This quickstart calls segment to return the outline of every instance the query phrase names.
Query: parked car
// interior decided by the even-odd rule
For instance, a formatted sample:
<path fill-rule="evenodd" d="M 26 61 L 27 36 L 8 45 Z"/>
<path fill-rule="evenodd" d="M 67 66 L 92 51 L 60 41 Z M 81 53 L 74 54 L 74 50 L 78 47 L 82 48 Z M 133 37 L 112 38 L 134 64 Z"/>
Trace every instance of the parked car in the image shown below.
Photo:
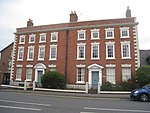
<path fill-rule="evenodd" d="M 136 89 L 132 91 L 131 92 L 130 98 L 134 100 L 139 100 L 143 102 L 145 102 L 150 101 L 150 84 L 148 84 L 146 85 L 141 88 Z"/>

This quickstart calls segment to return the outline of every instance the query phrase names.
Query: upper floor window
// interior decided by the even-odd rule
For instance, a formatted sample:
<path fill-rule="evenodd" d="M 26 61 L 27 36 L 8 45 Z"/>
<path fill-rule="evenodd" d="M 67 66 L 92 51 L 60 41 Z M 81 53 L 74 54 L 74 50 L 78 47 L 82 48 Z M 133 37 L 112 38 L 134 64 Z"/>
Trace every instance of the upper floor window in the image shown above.
<path fill-rule="evenodd" d="M 99 29 L 94 29 L 92 30 L 91 31 L 91 39 L 96 40 L 94 39 L 99 39 Z"/>
<path fill-rule="evenodd" d="M 42 33 L 40 34 L 40 38 L 39 42 L 41 43 L 46 42 L 46 33 Z"/>
<path fill-rule="evenodd" d="M 99 43 L 92 43 L 91 46 L 91 59 L 99 59 Z"/>
<path fill-rule="evenodd" d="M 104 30 L 106 31 L 106 39 L 113 39 L 114 37 L 114 28 L 108 28 Z"/>
<path fill-rule="evenodd" d="M 130 59 L 131 58 L 130 53 L 130 42 L 128 41 L 124 41 L 126 42 L 121 42 L 121 48 L 122 58 L 125 59 Z"/>
<path fill-rule="evenodd" d="M 39 49 L 38 60 L 44 60 L 45 52 L 45 46 L 40 46 Z"/>
<path fill-rule="evenodd" d="M 34 58 L 34 47 L 30 46 L 32 47 L 28 47 L 28 56 L 27 60 L 33 60 Z"/>
<path fill-rule="evenodd" d="M 58 40 L 58 32 L 55 32 L 51 33 L 51 42 L 57 42 Z"/>
<path fill-rule="evenodd" d="M 29 34 L 29 43 L 35 43 L 35 37 L 36 35 L 35 34 L 31 34 L 30 36 Z"/>
<path fill-rule="evenodd" d="M 78 33 L 78 40 L 86 40 L 86 36 L 85 32 L 87 31 L 83 30 L 79 30 Z"/>
<path fill-rule="evenodd" d="M 57 45 L 50 45 L 50 60 L 56 60 L 57 58 Z"/>
<path fill-rule="evenodd" d="M 77 45 L 77 59 L 80 60 L 85 60 L 85 43 L 81 43 Z"/>
<path fill-rule="evenodd" d="M 115 53 L 114 42 L 106 42 L 106 59 L 115 59 Z"/>
<path fill-rule="evenodd" d="M 124 28 L 120 28 L 121 39 L 122 38 L 129 38 L 130 37 L 129 34 L 129 27 L 122 27 Z"/>
<path fill-rule="evenodd" d="M 20 35 L 19 44 L 25 44 L 25 35 Z"/>
<path fill-rule="evenodd" d="M 23 60 L 24 52 L 24 47 L 19 47 L 18 50 L 18 60 Z"/>

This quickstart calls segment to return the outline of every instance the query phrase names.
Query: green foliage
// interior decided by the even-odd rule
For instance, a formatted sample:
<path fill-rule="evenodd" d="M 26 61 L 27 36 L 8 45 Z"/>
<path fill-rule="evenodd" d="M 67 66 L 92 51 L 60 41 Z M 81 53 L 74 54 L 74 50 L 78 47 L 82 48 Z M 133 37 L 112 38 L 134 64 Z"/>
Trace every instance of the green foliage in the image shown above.
<path fill-rule="evenodd" d="M 101 90 L 104 91 L 130 91 L 138 87 L 138 85 L 136 83 L 134 78 L 130 79 L 128 81 L 124 81 L 120 83 L 116 84 L 113 84 L 109 82 L 103 83 L 102 87 L 101 85 Z"/>
<path fill-rule="evenodd" d="M 47 71 L 41 78 L 42 87 L 46 88 L 59 89 L 64 89 L 65 87 L 65 80 L 63 75 L 56 71 Z"/>
<path fill-rule="evenodd" d="M 146 85 L 146 84 L 150 83 L 150 66 L 142 66 L 144 67 L 140 67 L 136 72 L 136 79 L 139 85 L 142 86 Z"/>

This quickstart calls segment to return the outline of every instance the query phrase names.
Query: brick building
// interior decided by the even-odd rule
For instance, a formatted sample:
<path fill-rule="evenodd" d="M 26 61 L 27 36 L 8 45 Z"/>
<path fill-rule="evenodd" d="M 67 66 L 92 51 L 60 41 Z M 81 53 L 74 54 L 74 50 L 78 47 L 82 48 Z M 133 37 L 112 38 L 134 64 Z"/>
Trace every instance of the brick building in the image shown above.
<path fill-rule="evenodd" d="M 139 55 L 137 31 L 137 27 L 138 23 L 135 17 L 131 17 L 131 12 L 128 7 L 126 14 L 126 18 L 112 19 L 101 20 L 85 21 L 78 21 L 78 17 L 76 12 L 71 12 L 70 17 L 70 22 L 66 23 L 46 25 L 36 26 L 33 25 L 33 21 L 29 19 L 27 23 L 27 27 L 18 28 L 15 34 L 15 38 L 14 51 L 12 72 L 11 75 L 12 83 L 17 84 L 23 82 L 24 80 L 40 82 L 42 74 L 47 70 L 56 70 L 64 74 L 67 82 L 67 87 L 83 88 L 85 83 L 88 82 L 91 87 L 95 85 L 99 82 L 101 84 L 107 81 L 114 83 L 122 81 L 127 80 L 133 75 L 134 75 L 135 71 L 139 66 Z"/>
<path fill-rule="evenodd" d="M 12 61 L 12 57 L 13 43 L 10 44 L 6 47 L 0 51 L 0 85 L 3 81 L 3 84 L 9 84 L 10 78 L 11 67 Z"/>

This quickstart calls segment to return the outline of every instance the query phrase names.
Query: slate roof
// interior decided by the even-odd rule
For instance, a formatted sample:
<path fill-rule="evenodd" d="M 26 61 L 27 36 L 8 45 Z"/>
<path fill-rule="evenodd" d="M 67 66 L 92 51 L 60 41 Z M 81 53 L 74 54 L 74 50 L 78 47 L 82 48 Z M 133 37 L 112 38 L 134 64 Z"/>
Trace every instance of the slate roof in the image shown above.
<path fill-rule="evenodd" d="M 147 60 L 149 56 L 150 59 L 150 50 L 140 50 L 140 64 L 141 66 L 150 65 Z"/>

